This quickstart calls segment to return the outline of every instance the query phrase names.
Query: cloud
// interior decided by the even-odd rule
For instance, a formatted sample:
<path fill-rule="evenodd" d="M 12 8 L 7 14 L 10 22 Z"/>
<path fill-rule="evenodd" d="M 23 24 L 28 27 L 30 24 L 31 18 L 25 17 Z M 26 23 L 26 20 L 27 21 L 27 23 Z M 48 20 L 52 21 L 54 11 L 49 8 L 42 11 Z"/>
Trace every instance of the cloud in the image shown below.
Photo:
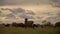
<path fill-rule="evenodd" d="M 55 23 L 59 21 L 60 21 L 60 11 L 56 11 L 58 12 L 55 12 L 54 16 L 55 14 L 55 16 L 46 17 L 46 20 L 49 21 L 54 24 Z"/>
<path fill-rule="evenodd" d="M 11 13 L 7 15 L 6 14 L 7 18 L 5 19 L 16 19 L 16 16 L 15 15 L 19 13 L 24 13 L 25 11 L 25 10 L 21 8 L 17 8 L 15 9 L 2 9 L 5 10 L 9 10 Z"/>
<path fill-rule="evenodd" d="M 0 8 L 2 10 L 11 10 L 13 9 L 7 8 Z"/>
<path fill-rule="evenodd" d="M 4 13 L 5 14 L 5 12 L 6 10 L 9 10 L 9 12 L 12 12 L 6 15 L 4 15 L 4 16 L 6 16 L 6 19 L 16 19 L 16 16 L 17 18 L 23 18 L 24 19 L 25 18 L 33 19 L 35 14 L 36 14 L 32 11 L 31 10 L 26 10 L 21 8 L 10 9 L 10 8 L 1 8 L 2 11 L 4 10 L 4 12 L 2 14 Z M 3 16 L 3 15 L 2 15 Z"/>
<path fill-rule="evenodd" d="M 35 12 L 31 11 L 32 10 L 27 10 L 27 14 L 34 15 L 35 15 Z"/>
<path fill-rule="evenodd" d="M 19 17 L 24 19 L 25 18 L 34 19 L 34 17 L 29 15 L 22 14 L 22 15 L 19 16 Z"/>
<path fill-rule="evenodd" d="M 50 17 L 45 20 L 49 21 L 54 24 L 55 23 L 60 21 L 60 16 L 53 16 L 55 17 Z"/>
<path fill-rule="evenodd" d="M 51 5 L 54 7 L 60 7 L 60 0 L 49 0 L 51 1 Z"/>
<path fill-rule="evenodd" d="M 0 15 L 2 13 L 0 10 Z"/>
<path fill-rule="evenodd" d="M 4 18 L 7 23 L 7 20 L 11 20 L 8 22 L 12 21 L 11 22 L 15 21 L 19 22 L 18 21 L 20 22 L 20 19 L 22 22 L 22 19 L 27 18 L 32 19 L 36 22 L 34 23 L 38 22 L 39 24 L 41 21 L 46 20 L 54 22 L 55 21 L 59 21 L 60 19 L 59 18 L 60 14 L 60 10 L 55 9 L 57 10 L 54 9 L 56 8 L 50 8 L 46 10 L 40 11 L 38 11 L 26 10 L 22 8 L 13 8 L 15 9 L 7 8 L 3 8 L 0 10 L 4 10 L 4 12 L 1 14 L 5 13 L 5 9 L 6 10 L 9 10 L 9 12 L 12 12 L 6 15 L 2 15 L 7 18 Z M 2 17 L 1 16 L 1 18 L 2 18 Z M 56 19 L 55 20 L 55 18 L 56 18 Z"/>
<path fill-rule="evenodd" d="M 36 6 L 40 5 L 38 6 L 43 5 L 52 5 L 54 7 L 60 7 L 60 0 L 0 0 L 0 5 L 4 6 L 9 5 L 21 5 L 26 6 L 24 5 L 29 6 L 33 5 L 31 6 Z"/>
<path fill-rule="evenodd" d="M 3 5 L 3 1 L 5 0 L 0 0 L 0 5 Z"/>
<path fill-rule="evenodd" d="M 0 18 L 2 13 L 0 10 Z"/>
<path fill-rule="evenodd" d="M 60 11 L 57 11 L 57 16 L 60 16 Z"/>
<path fill-rule="evenodd" d="M 40 5 L 45 4 L 43 5 L 48 4 L 49 4 L 49 0 L 0 0 L 2 1 L 0 5 Z"/>
<path fill-rule="evenodd" d="M 17 8 L 15 9 L 10 9 L 10 13 L 11 11 L 12 13 L 8 15 L 8 16 L 12 18 L 13 16 L 14 18 L 13 14 L 19 16 L 21 18 L 26 18 L 33 19 L 34 17 L 32 16 L 36 14 L 34 12 L 30 10 L 26 10 L 21 8 Z"/>
<path fill-rule="evenodd" d="M 11 9 L 9 10 L 13 13 L 12 14 L 22 13 L 25 13 L 25 10 L 21 8 L 17 8 L 15 9 Z"/>
<path fill-rule="evenodd" d="M 0 11 L 0 17 L 4 17 L 5 16 L 1 10 Z"/>
<path fill-rule="evenodd" d="M 9 14 L 5 16 L 8 18 L 5 19 L 16 19 L 16 18 L 13 14 Z"/>

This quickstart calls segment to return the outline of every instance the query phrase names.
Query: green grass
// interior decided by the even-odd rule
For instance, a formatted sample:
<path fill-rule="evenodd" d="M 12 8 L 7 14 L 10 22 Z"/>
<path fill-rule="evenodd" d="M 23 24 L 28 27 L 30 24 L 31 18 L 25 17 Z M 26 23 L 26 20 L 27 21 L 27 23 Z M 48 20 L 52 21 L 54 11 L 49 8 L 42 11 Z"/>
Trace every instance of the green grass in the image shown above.
<path fill-rule="evenodd" d="M 27 28 L 27 29 L 19 27 L 0 27 L 0 34 L 60 34 L 60 28 L 35 28 L 37 29 Z"/>

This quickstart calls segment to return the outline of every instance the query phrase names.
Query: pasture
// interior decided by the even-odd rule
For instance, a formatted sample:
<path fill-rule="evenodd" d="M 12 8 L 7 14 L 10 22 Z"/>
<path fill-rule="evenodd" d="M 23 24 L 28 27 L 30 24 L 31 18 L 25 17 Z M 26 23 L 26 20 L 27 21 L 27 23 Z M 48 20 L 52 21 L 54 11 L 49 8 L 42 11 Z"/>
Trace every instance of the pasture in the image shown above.
<path fill-rule="evenodd" d="M 60 34 L 60 28 L 42 28 L 38 27 L 34 29 L 30 28 L 26 28 L 18 27 L 0 27 L 0 34 Z"/>

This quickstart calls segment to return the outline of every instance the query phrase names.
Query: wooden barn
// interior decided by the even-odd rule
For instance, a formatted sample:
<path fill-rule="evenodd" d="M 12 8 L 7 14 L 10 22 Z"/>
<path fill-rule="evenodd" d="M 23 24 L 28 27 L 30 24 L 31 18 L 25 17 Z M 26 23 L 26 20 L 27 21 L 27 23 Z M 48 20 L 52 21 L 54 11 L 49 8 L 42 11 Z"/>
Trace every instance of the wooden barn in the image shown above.
<path fill-rule="evenodd" d="M 32 27 L 34 23 L 34 21 L 28 21 L 28 18 L 25 18 L 25 25 L 29 27 Z"/>

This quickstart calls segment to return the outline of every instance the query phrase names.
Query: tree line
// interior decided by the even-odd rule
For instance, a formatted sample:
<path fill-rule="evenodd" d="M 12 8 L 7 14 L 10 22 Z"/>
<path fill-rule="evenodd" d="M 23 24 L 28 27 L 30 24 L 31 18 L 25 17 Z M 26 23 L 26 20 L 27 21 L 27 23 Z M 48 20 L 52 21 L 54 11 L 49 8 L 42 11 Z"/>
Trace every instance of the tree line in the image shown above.
<path fill-rule="evenodd" d="M 33 24 L 33 26 L 30 25 L 30 26 L 27 25 L 29 27 L 43 27 L 41 28 L 48 27 L 60 27 L 60 22 L 56 22 L 55 25 L 51 24 L 51 22 L 48 22 L 42 25 L 38 24 Z M 11 24 L 3 24 L 5 23 L 0 24 L 0 26 L 11 27 L 9 26 L 16 27 L 26 27 L 26 25 L 27 24 L 22 23 L 18 23 L 14 22 Z"/>
<path fill-rule="evenodd" d="M 43 25 L 39 24 L 34 24 L 34 21 L 29 21 L 28 18 L 25 18 L 25 19 L 24 23 L 18 23 L 14 22 L 11 24 L 3 24 L 5 23 L 1 24 L 0 25 L 0 26 L 11 27 L 9 26 L 16 27 L 24 27 L 25 28 L 29 27 L 34 28 L 39 27 L 43 28 L 48 27 L 60 27 L 60 22 L 56 22 L 55 25 L 51 24 L 51 22 L 45 21 L 47 20 L 42 21 Z"/>

